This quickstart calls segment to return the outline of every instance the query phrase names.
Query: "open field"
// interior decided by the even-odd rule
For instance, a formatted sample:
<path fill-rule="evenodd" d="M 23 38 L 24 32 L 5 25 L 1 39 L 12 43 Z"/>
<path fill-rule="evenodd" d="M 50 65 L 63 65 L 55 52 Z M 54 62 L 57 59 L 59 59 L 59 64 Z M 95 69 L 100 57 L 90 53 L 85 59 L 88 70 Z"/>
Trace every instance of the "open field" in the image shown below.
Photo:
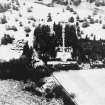
<path fill-rule="evenodd" d="M 79 105 L 105 105 L 105 93 L 104 95 L 105 87 L 105 70 L 103 69 L 99 70 L 101 69 L 96 69 L 91 70 L 83 70 L 75 71 L 71 71 L 63 72 L 65 71 L 58 73 L 54 73 L 54 75 L 58 80 L 61 84 L 66 90 L 68 93 L 73 94 L 75 95 L 74 99 L 77 103 Z"/>

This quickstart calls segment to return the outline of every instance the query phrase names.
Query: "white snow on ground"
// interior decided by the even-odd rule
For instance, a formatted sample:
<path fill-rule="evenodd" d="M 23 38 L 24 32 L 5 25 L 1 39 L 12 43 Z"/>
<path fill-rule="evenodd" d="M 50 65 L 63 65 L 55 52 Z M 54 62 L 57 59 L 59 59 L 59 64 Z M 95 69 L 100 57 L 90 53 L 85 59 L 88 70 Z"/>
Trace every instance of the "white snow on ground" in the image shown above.
<path fill-rule="evenodd" d="M 14 58 L 17 59 L 21 56 L 22 52 L 21 51 L 11 50 L 12 46 L 11 48 L 11 45 L 3 46 L 4 45 L 0 46 L 0 59 L 2 60 L 9 61 L 9 60 Z"/>
<path fill-rule="evenodd" d="M 104 94 L 105 90 L 105 69 L 96 69 L 91 70 L 87 70 L 73 71 L 66 71 L 68 72 L 63 71 L 59 73 L 54 73 L 54 75 L 65 89 L 67 90 L 67 92 L 71 94 L 72 93 L 76 95 L 75 99 L 74 99 L 77 103 L 79 105 L 105 105 L 105 92 Z"/>
<path fill-rule="evenodd" d="M 1 24 L 0 22 L 0 39 L 2 38 L 4 34 L 9 34 L 9 35 L 14 37 L 16 41 L 17 40 L 24 39 L 29 41 L 29 45 L 32 46 L 33 44 L 33 35 L 35 27 L 39 24 L 47 24 L 51 26 L 52 26 L 54 21 L 58 23 L 58 22 L 63 21 L 68 22 L 69 17 L 73 16 L 75 18 L 78 14 L 80 17 L 81 18 L 85 18 L 89 16 L 87 15 L 91 15 L 94 19 L 102 19 L 102 24 L 97 23 L 93 24 L 90 24 L 90 26 L 86 28 L 82 28 L 81 26 L 81 22 L 80 24 L 81 30 L 85 33 L 81 36 L 84 37 L 88 34 L 88 37 L 89 35 L 92 40 L 94 36 L 91 36 L 91 34 L 92 32 L 95 36 L 96 34 L 96 39 L 105 39 L 105 34 L 104 36 L 105 30 L 105 29 L 102 29 L 102 25 L 105 24 L 105 7 L 95 7 L 94 4 L 89 5 L 91 4 L 85 2 L 81 3 L 81 5 L 77 7 L 71 6 L 77 13 L 77 15 L 73 14 L 73 13 L 66 10 L 66 7 L 61 5 L 55 4 L 54 7 L 47 7 L 46 5 L 35 3 L 34 1 L 26 0 L 19 0 L 20 6 L 18 11 L 10 9 L 9 11 L 2 13 L 0 13 L 0 18 L 2 18 L 4 14 L 4 16 L 6 16 L 8 22 L 5 24 Z M 30 34 L 29 32 L 29 37 L 26 37 L 26 32 L 24 30 L 25 27 L 29 27 L 31 30 Z M 50 12 L 53 20 L 52 22 L 47 22 L 47 17 L 49 12 Z M 5 28 L 9 26 L 14 26 L 18 29 L 16 30 L 18 31 L 8 30 Z M 96 10 L 98 11 L 97 15 L 93 16 L 93 12 Z M 29 20 L 30 16 L 31 17 L 37 21 L 35 23 L 33 20 Z M 48 4 L 46 3 L 50 2 L 47 0 L 47 2 L 44 1 L 44 3 Z M 32 12 L 28 12 L 29 8 L 31 11 Z M 43 22 L 39 20 L 43 19 Z M 20 26 L 20 22 L 22 25 L 24 26 Z M 2 57 L 1 55 L 0 59 Z M 63 11 L 64 8 L 64 13 Z M 34 28 L 33 26 L 34 24 Z M 1 39 L 0 41 L 1 43 Z"/>

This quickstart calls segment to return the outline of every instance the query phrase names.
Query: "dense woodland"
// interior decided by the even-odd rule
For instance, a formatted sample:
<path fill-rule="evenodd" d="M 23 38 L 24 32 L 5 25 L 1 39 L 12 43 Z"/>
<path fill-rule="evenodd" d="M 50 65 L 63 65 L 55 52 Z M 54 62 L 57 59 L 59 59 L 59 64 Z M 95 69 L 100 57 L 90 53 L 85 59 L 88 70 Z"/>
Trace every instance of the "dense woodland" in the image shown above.
<path fill-rule="evenodd" d="M 72 46 L 73 50 L 73 56 L 72 54 L 73 59 L 77 60 L 77 57 L 79 61 L 85 62 L 89 62 L 91 58 L 91 60 L 100 60 L 104 59 L 105 55 L 105 41 L 100 39 L 101 40 L 96 40 L 95 35 L 93 40 L 90 40 L 88 36 L 87 35 L 84 39 L 82 38 L 81 37 L 80 29 L 78 23 L 75 25 L 65 25 L 65 46 L 67 47 Z M 56 56 L 56 52 L 57 52 L 56 48 L 60 46 L 62 46 L 62 26 L 59 22 L 58 24 L 54 23 L 53 26 L 53 31 L 55 32 L 51 33 L 51 30 L 49 26 L 47 25 L 39 25 L 34 31 L 35 40 L 34 43 L 34 47 L 38 52 L 41 58 L 41 59 L 45 59 L 47 60 L 52 57 L 53 58 L 57 57 Z"/>

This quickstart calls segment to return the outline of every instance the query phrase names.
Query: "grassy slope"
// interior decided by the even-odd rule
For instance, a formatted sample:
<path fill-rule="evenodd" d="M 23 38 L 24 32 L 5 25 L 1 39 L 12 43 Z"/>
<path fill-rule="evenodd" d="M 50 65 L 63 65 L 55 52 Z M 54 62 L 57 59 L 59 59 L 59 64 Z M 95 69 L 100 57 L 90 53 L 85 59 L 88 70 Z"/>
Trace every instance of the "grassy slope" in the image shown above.
<path fill-rule="evenodd" d="M 27 91 L 24 91 L 22 90 L 26 84 L 23 83 L 23 82 L 11 80 L 0 80 L 0 105 L 4 105 L 4 103 L 7 105 L 7 104 L 10 105 L 63 105 L 62 101 L 60 99 L 56 99 L 54 98 L 48 101 L 47 100 L 46 98 L 42 97 L 40 97 Z"/>

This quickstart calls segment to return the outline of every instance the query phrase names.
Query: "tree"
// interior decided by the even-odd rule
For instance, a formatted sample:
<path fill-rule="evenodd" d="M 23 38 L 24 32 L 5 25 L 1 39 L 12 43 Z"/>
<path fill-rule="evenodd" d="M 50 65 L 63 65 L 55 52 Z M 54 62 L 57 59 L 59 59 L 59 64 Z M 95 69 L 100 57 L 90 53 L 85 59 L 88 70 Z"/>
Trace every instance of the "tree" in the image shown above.
<path fill-rule="evenodd" d="M 87 2 L 92 3 L 96 0 L 87 0 Z"/>
<path fill-rule="evenodd" d="M 73 50 L 73 55 L 72 53 L 73 58 L 77 58 L 75 57 L 80 56 L 80 49 L 81 51 L 80 43 L 76 34 L 76 30 L 74 25 L 69 26 L 71 25 L 66 25 L 65 30 L 65 45 L 68 47 L 72 46 Z"/>
<path fill-rule="evenodd" d="M 71 17 L 67 20 L 72 23 L 74 22 L 74 17 Z"/>
<path fill-rule="evenodd" d="M 54 35 L 50 35 L 50 27 L 47 25 L 41 25 L 43 26 L 39 26 L 35 29 L 34 33 L 35 39 L 34 43 L 34 47 L 38 52 L 40 58 L 46 63 L 47 60 L 51 57 L 55 57 L 55 53 L 56 41 L 56 37 Z"/>
<path fill-rule="evenodd" d="M 51 13 L 48 13 L 48 17 L 47 22 L 51 22 L 52 20 Z"/>
<path fill-rule="evenodd" d="M 53 27 L 53 29 L 55 33 L 55 35 L 57 42 L 57 46 L 60 46 L 58 45 L 62 46 L 62 25 L 60 23 L 56 24 L 54 22 Z"/>
<path fill-rule="evenodd" d="M 96 41 L 96 37 L 95 34 L 93 40 Z"/>
<path fill-rule="evenodd" d="M 1 44 L 6 45 L 9 43 L 12 43 L 14 39 L 14 38 L 7 34 L 3 34 L 5 35 L 1 38 Z"/>
<path fill-rule="evenodd" d="M 80 5 L 81 1 L 82 0 L 73 0 L 73 4 L 76 6 Z"/>

